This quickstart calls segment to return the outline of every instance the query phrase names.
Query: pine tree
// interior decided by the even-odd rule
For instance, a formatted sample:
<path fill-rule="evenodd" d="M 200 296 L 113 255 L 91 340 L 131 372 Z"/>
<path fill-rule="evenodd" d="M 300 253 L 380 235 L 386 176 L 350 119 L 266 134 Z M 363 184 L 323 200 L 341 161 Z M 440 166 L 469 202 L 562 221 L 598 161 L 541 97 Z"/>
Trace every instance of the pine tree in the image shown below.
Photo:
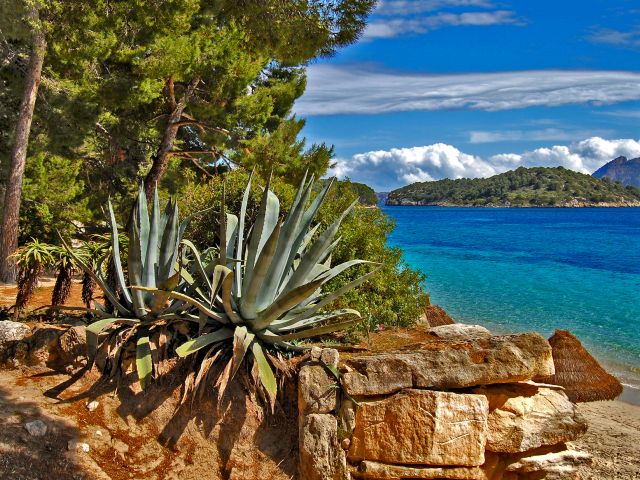
<path fill-rule="evenodd" d="M 31 51 L 25 77 L 24 89 L 18 115 L 6 184 L 3 207 L 2 224 L 0 230 L 0 283 L 14 283 L 16 276 L 15 266 L 7 259 L 18 247 L 18 232 L 23 176 L 26 162 L 30 131 L 46 50 L 46 40 L 43 28 L 39 20 L 39 7 L 36 3 L 26 7 L 26 22 L 32 30 Z"/>

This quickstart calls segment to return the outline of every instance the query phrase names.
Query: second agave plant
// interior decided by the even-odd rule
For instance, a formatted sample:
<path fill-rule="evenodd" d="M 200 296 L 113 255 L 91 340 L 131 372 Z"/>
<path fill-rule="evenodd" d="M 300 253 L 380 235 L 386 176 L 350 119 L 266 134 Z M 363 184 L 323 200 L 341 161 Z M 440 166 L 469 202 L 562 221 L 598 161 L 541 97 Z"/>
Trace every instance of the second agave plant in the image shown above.
<path fill-rule="evenodd" d="M 331 267 L 331 254 L 340 240 L 335 238 L 342 221 L 355 205 L 355 201 L 328 229 L 318 234 L 318 225 L 311 225 L 331 186 L 331 181 L 311 200 L 314 182 L 303 179 L 288 214 L 281 220 L 279 201 L 266 183 L 256 219 L 247 236 L 247 208 L 253 174 L 244 192 L 239 215 L 229 214 L 224 211 L 224 194 L 220 211 L 218 255 L 210 260 L 198 253 L 193 245 L 185 241 L 195 253 L 196 275 L 202 297 L 211 311 L 207 316 L 207 325 L 199 334 L 176 349 L 179 356 L 186 356 L 206 347 L 208 357 L 215 355 L 217 350 L 229 347 L 232 353 L 224 377 L 232 379 L 246 358 L 253 358 L 253 366 L 262 385 L 273 403 L 277 391 L 276 380 L 268 358 L 270 351 L 304 350 L 297 342 L 347 328 L 360 320 L 359 312 L 351 309 L 325 311 L 337 298 L 361 284 L 377 271 L 371 271 L 335 291 L 325 293 L 322 286 L 349 268 L 359 264 L 372 263 L 364 260 L 353 260 Z"/>
<path fill-rule="evenodd" d="M 99 334 L 111 326 L 126 330 L 124 338 L 136 342 L 136 366 L 140 384 L 144 388 L 152 378 L 153 368 L 150 340 L 150 332 L 155 326 L 176 320 L 199 321 L 199 316 L 194 313 L 199 309 L 207 314 L 210 310 L 187 294 L 195 287 L 186 279 L 188 272 L 182 272 L 180 253 L 182 237 L 188 224 L 188 219 L 181 223 L 179 221 L 177 204 L 170 200 L 161 214 L 156 190 L 150 215 L 144 190 L 141 186 L 132 214 L 129 231 L 127 263 L 126 269 L 121 258 L 119 234 L 111 202 L 108 204 L 111 229 L 111 260 L 115 269 L 117 288 L 111 288 L 102 273 L 102 265 L 91 268 L 64 242 L 65 247 L 84 271 L 96 282 L 114 308 L 114 312 L 109 312 L 99 304 L 94 312 L 102 318 L 87 326 L 89 347 L 94 351 L 97 347 Z"/>

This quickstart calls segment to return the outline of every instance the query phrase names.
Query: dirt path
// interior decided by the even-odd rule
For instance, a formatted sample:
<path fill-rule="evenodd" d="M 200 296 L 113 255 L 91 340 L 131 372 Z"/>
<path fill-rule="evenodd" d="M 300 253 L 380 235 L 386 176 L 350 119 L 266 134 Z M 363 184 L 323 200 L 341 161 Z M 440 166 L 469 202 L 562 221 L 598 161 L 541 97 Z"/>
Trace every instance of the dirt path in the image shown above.
<path fill-rule="evenodd" d="M 69 442 L 81 437 L 77 419 L 61 413 L 62 407 L 57 400 L 43 396 L 43 387 L 55 384 L 53 377 L 42 377 L 41 381 L 27 379 L 17 370 L 0 370 L 0 478 L 20 480 L 71 479 L 109 479 L 88 455 L 82 455 L 68 449 Z M 26 423 L 40 421 L 46 425 L 46 433 L 42 436 L 32 436 L 25 427 Z"/>

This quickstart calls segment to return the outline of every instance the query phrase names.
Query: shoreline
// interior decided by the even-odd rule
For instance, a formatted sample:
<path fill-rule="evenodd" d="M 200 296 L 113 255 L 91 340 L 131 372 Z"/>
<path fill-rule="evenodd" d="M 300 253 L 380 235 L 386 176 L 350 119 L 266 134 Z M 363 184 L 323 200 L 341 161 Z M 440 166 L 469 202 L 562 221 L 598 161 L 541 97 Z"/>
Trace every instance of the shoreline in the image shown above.
<path fill-rule="evenodd" d="M 553 205 L 508 205 L 504 204 L 472 205 L 441 203 L 413 203 L 409 204 L 397 203 L 392 204 L 386 203 L 382 207 L 429 207 L 452 208 L 470 208 L 493 209 L 533 209 L 537 208 L 544 209 L 578 209 L 595 208 L 599 209 L 618 208 L 640 208 L 640 203 L 634 204 L 579 204 L 575 205 L 571 204 Z"/>

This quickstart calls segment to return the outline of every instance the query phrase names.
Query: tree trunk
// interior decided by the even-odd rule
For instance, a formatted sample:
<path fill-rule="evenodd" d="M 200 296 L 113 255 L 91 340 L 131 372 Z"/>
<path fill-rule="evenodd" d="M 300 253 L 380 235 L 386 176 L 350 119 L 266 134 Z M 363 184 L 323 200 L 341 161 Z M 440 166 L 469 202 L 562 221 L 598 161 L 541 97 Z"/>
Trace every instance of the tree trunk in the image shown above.
<path fill-rule="evenodd" d="M 14 143 L 6 186 L 3 217 L 0 238 L 0 283 L 13 283 L 16 277 L 15 266 L 8 257 L 16 250 L 18 241 L 18 229 L 23 177 L 25 166 L 30 132 L 37 94 L 41 79 L 41 75 L 46 49 L 46 39 L 44 33 L 40 28 L 34 34 L 32 52 L 25 81 L 25 89 L 18 116 Z M 32 19 L 38 19 L 38 13 L 35 9 L 31 15 Z"/>
<path fill-rule="evenodd" d="M 154 188 L 159 182 L 162 176 L 166 170 L 173 146 L 179 129 L 179 125 L 185 108 L 189 100 L 200 82 L 200 78 L 197 77 L 191 80 L 179 101 L 175 102 L 173 78 L 169 79 L 168 84 L 169 98 L 172 110 L 169 115 L 160 146 L 157 152 L 152 159 L 152 166 L 145 179 L 145 190 L 148 201 L 152 202 Z"/>

